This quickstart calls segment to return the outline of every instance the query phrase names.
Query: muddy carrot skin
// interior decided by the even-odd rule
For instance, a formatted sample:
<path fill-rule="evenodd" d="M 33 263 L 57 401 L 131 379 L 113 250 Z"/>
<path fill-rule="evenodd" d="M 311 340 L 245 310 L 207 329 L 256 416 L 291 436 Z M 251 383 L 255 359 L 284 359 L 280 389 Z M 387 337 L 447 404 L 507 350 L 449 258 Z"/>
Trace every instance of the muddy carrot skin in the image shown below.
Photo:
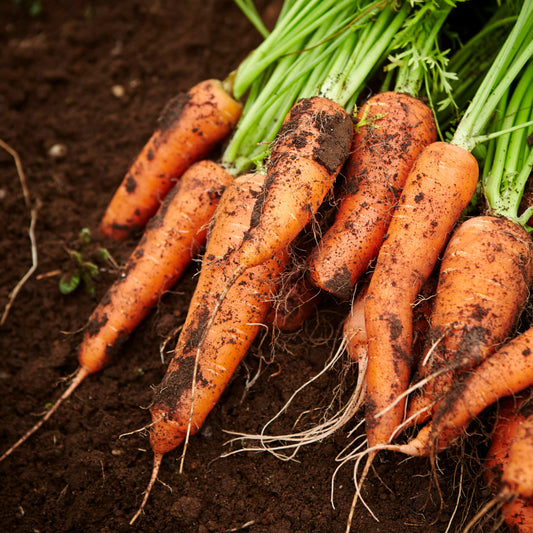
<path fill-rule="evenodd" d="M 367 434 L 369 446 L 388 443 L 395 430 L 403 419 L 405 400 L 400 400 L 392 406 L 398 396 L 407 389 L 413 366 L 412 341 L 413 304 L 418 293 L 431 274 L 455 224 L 474 193 L 479 173 L 476 160 L 468 151 L 449 143 L 437 142 L 431 144 L 422 150 L 410 171 L 399 202 L 391 221 L 386 239 L 381 247 L 370 283 L 365 308 L 365 321 L 367 330 L 369 355 L 367 374 L 367 395 L 366 412 Z"/>
<path fill-rule="evenodd" d="M 449 371 L 432 378 L 419 394 L 414 396 L 410 403 L 407 417 L 436 402 L 451 386 L 458 373 L 475 367 L 498 349 L 512 333 L 518 318 L 528 298 L 530 285 L 533 278 L 533 244 L 529 235 L 521 226 L 506 218 L 495 216 L 478 216 L 467 220 L 457 228 L 447 246 L 442 259 L 437 290 L 426 351 L 428 355 L 418 367 L 418 376 L 425 377 L 449 366 Z M 431 416 L 431 409 L 427 408 L 415 421 L 420 424 Z"/>
<path fill-rule="evenodd" d="M 223 192 L 233 179 L 223 168 L 211 161 L 205 160 L 191 166 L 167 196 L 159 211 L 151 220 L 138 244 L 117 280 L 108 291 L 89 319 L 88 325 L 79 353 L 80 364 L 94 372 L 103 368 L 116 348 L 118 340 L 125 338 L 136 328 L 165 292 L 173 286 L 206 242 L 207 229 Z"/>
<path fill-rule="evenodd" d="M 408 173 L 416 157 L 424 147 L 436 140 L 436 124 L 431 109 L 419 99 L 407 94 L 392 92 L 384 92 L 371 97 L 358 111 L 352 152 L 343 170 L 344 178 L 343 189 L 335 221 L 319 242 L 309 259 L 309 270 L 312 281 L 318 286 L 340 298 L 349 298 L 358 279 L 367 269 L 370 263 L 377 255 Z"/>
<path fill-rule="evenodd" d="M 238 252 L 240 265 L 245 268 L 257 265 L 271 257 L 280 250 L 286 249 L 312 218 L 330 190 L 336 177 L 350 152 L 353 136 L 353 122 L 342 106 L 326 98 L 313 97 L 301 100 L 294 105 L 274 141 L 266 167 L 267 177 L 263 193 L 257 199 L 251 226 Z"/>
<path fill-rule="evenodd" d="M 259 175 L 237 178 L 234 185 L 224 196 L 217 212 L 206 250 L 198 283 L 190 303 L 189 312 L 176 346 L 175 353 L 161 384 L 156 390 L 151 411 L 153 422 L 150 431 L 152 448 L 155 455 L 165 454 L 183 442 L 189 428 L 191 436 L 199 429 L 207 415 L 215 405 L 232 375 L 261 328 L 276 292 L 280 276 L 286 266 L 288 259 L 288 253 L 279 254 L 263 264 L 248 270 L 237 279 L 218 308 L 214 320 L 209 322 L 218 298 L 225 286 L 227 278 L 236 270 L 237 264 L 228 259 L 232 250 L 238 246 L 249 226 L 256 195 L 260 192 L 264 178 Z M 196 357 L 197 381 L 193 398 L 191 386 Z M 191 401 L 193 405 L 191 416 Z"/>
<path fill-rule="evenodd" d="M 227 138 L 235 126 L 241 114 L 242 105 L 233 99 L 218 80 L 210 79 L 197 84 L 187 93 L 176 97 L 168 103 L 159 120 L 158 127 L 136 158 L 111 200 L 101 221 L 100 230 L 104 236 L 118 240 L 122 240 L 143 228 L 159 207 L 163 199 L 183 173 L 194 163 L 204 158 L 222 141 Z"/>

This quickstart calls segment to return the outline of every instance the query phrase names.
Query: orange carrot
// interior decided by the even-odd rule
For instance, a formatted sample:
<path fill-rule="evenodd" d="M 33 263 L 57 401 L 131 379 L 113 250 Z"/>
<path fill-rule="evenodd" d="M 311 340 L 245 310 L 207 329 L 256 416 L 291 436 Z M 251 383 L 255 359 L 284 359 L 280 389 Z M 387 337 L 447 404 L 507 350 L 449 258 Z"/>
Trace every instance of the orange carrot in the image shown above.
<path fill-rule="evenodd" d="M 78 355 L 79 369 L 70 385 L 42 419 L 0 457 L 0 462 L 22 443 L 42 425 L 73 392 L 88 375 L 99 371 L 107 365 L 113 353 L 119 349 L 121 343 L 142 321 L 164 293 L 173 286 L 205 242 L 207 229 L 223 190 L 232 181 L 232 177 L 221 167 L 211 161 L 201 161 L 190 167 L 165 200 L 157 214 L 150 222 L 140 242 L 131 255 L 122 272 L 95 309 L 89 319 Z"/>
<path fill-rule="evenodd" d="M 119 240 L 123 240 L 133 232 L 143 228 L 159 207 L 165 196 L 187 168 L 208 155 L 216 145 L 228 136 L 236 124 L 241 114 L 242 105 L 233 99 L 219 80 L 206 80 L 196 85 L 187 93 L 173 98 L 166 106 L 159 120 L 158 127 L 134 161 L 108 206 L 100 225 L 100 231 L 104 236 Z"/>
<path fill-rule="evenodd" d="M 467 220 L 455 231 L 444 253 L 441 266 L 434 310 L 432 314 L 427 353 L 417 371 L 422 378 L 438 372 L 410 403 L 407 417 L 419 413 L 415 422 L 420 423 L 430 418 L 432 406 L 450 387 L 459 372 L 476 367 L 498 348 L 512 332 L 519 314 L 525 305 L 529 292 L 529 286 L 533 278 L 533 244 L 528 234 L 521 226 L 506 218 L 493 216 L 479 216 Z"/>
<path fill-rule="evenodd" d="M 263 193 L 258 197 L 254 211 L 251 227 L 238 251 L 238 262 L 244 269 L 263 263 L 281 249 L 286 249 L 311 219 L 330 190 L 337 175 L 349 154 L 353 136 L 353 122 L 342 106 L 324 97 L 313 97 L 301 100 L 293 106 L 274 142 L 267 164 L 267 178 Z"/>
<path fill-rule="evenodd" d="M 495 494 L 495 498 L 485 506 L 482 512 L 498 502 L 503 502 L 502 515 L 505 521 L 510 527 L 515 527 L 517 532 L 527 533 L 533 530 L 533 476 L 531 472 L 533 468 L 533 415 L 531 411 L 531 395 L 523 395 L 519 397 L 506 398 L 502 403 L 491 439 L 491 445 L 486 458 L 484 474 L 488 485 Z"/>
<path fill-rule="evenodd" d="M 225 192 L 216 213 L 208 241 L 197 286 L 190 302 L 189 311 L 176 345 L 175 354 L 160 385 L 156 388 L 151 408 L 152 422 L 150 429 L 150 440 L 154 456 L 154 465 L 151 480 L 140 508 L 132 519 L 132 524 L 142 511 L 157 475 L 163 455 L 174 449 L 198 431 L 206 417 L 215 405 L 234 372 L 261 328 L 276 292 L 279 278 L 288 263 L 288 253 L 284 251 L 263 264 L 246 270 L 228 290 L 224 299 L 219 296 L 226 288 L 226 283 L 238 267 L 230 253 L 239 246 L 250 225 L 255 198 L 263 186 L 264 176 L 251 174 L 237 178 Z"/>
<path fill-rule="evenodd" d="M 371 261 L 376 257 L 388 227 L 394 208 L 414 160 L 424 146 L 436 141 L 436 124 L 431 109 L 419 99 L 409 95 L 395 92 L 384 92 L 371 97 L 360 109 L 357 116 L 353 150 L 343 171 L 345 177 L 344 188 L 335 221 L 322 238 L 310 257 L 309 268 L 312 281 L 318 286 L 341 298 L 349 297 L 357 280 L 367 269 Z"/>
<path fill-rule="evenodd" d="M 407 444 L 399 446 L 397 450 L 410 455 L 428 455 L 433 451 L 438 452 L 446 448 L 463 432 L 474 417 L 503 397 L 518 393 L 533 385 L 533 327 L 514 338 L 470 372 L 466 373 L 438 403 L 431 421 L 419 431 L 418 435 Z"/>
<path fill-rule="evenodd" d="M 467 151 L 452 144 L 436 142 L 423 149 L 410 171 L 398 205 L 391 220 L 387 236 L 380 250 L 370 284 L 366 303 L 365 318 L 368 337 L 369 358 L 367 372 L 367 394 L 366 415 L 368 446 L 388 443 L 396 428 L 403 419 L 405 399 L 399 399 L 408 386 L 412 368 L 412 337 L 413 303 L 423 284 L 429 277 L 453 227 L 474 193 L 478 177 L 478 166 L 474 157 Z"/>

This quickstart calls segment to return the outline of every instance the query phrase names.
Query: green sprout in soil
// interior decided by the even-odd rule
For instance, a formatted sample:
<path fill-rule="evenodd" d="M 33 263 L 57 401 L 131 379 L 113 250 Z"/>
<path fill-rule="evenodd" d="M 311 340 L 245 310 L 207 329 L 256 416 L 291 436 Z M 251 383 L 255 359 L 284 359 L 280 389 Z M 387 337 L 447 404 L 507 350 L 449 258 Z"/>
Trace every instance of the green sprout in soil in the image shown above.
<path fill-rule="evenodd" d="M 86 291 L 91 297 L 95 297 L 95 281 L 101 269 L 100 265 L 109 264 L 114 270 L 118 270 L 118 266 L 116 262 L 109 253 L 107 249 L 99 247 L 94 250 L 90 250 L 92 242 L 89 228 L 83 228 L 79 234 L 77 244 L 77 249 L 66 249 L 71 261 L 70 269 L 62 275 L 59 282 L 59 289 L 62 294 L 66 295 L 70 294 L 83 285 Z M 85 258 L 88 254 L 90 259 Z"/>

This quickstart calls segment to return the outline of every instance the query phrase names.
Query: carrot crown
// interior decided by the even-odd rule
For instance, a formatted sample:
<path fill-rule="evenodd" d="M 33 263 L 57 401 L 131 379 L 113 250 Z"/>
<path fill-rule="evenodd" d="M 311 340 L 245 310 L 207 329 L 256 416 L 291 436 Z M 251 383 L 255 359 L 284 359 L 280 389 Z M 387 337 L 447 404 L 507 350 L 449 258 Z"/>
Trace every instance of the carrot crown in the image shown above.
<path fill-rule="evenodd" d="M 247 95 L 241 118 L 223 156 L 224 166 L 235 175 L 261 166 L 269 148 L 290 108 L 299 99 L 319 94 L 330 98 L 349 110 L 353 109 L 356 97 L 374 69 L 384 58 L 394 35 L 411 9 L 410 2 L 405 2 L 397 12 L 395 0 L 291 0 L 285 2 L 275 27 L 265 39 L 240 65 L 233 81 L 233 92 L 236 99 Z M 354 74 L 356 64 L 358 76 L 353 75 L 348 83 L 346 73 Z"/>

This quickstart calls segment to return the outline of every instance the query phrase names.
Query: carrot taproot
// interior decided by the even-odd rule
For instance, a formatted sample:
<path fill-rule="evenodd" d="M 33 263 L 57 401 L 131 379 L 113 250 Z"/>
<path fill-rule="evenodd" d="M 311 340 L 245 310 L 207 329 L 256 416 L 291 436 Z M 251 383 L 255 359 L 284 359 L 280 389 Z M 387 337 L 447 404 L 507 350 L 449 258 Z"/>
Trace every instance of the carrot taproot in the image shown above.
<path fill-rule="evenodd" d="M 221 166 L 209 161 L 201 161 L 191 166 L 184 174 L 180 181 L 167 196 L 159 211 L 149 223 L 143 236 L 116 280 L 104 296 L 89 318 L 78 354 L 79 367 L 70 385 L 41 419 L 0 457 L 0 462 L 16 449 L 46 422 L 58 408 L 74 391 L 86 377 L 103 369 L 124 341 L 147 315 L 164 293 L 174 285 L 205 243 L 207 228 L 224 189 L 233 179 Z"/>
<path fill-rule="evenodd" d="M 100 230 L 103 235 L 117 240 L 122 240 L 132 233 L 143 228 L 159 207 L 165 196 L 187 168 L 208 155 L 216 145 L 228 137 L 240 117 L 242 106 L 224 88 L 222 82 L 213 79 L 198 83 L 186 93 L 173 98 L 166 106 L 159 120 L 157 128 L 136 158 L 112 198 L 104 214 L 100 224 Z"/>
<path fill-rule="evenodd" d="M 263 264 L 246 270 L 226 292 L 226 297 L 221 300 L 220 295 L 226 288 L 227 279 L 233 275 L 238 266 L 232 253 L 240 244 L 249 229 L 256 198 L 264 184 L 264 176 L 257 173 L 236 178 L 233 183 L 225 192 L 217 209 L 209 235 L 198 282 L 190 302 L 189 310 L 174 351 L 174 355 L 159 386 L 155 390 L 151 408 L 150 442 L 154 455 L 153 473 L 143 500 L 131 523 L 136 520 L 144 508 L 164 455 L 183 443 L 186 448 L 189 437 L 196 433 L 209 413 L 216 404 L 238 365 L 248 350 L 262 326 L 276 292 L 279 278 L 288 263 L 288 254 L 285 249 Z"/>
<path fill-rule="evenodd" d="M 249 268 L 265 261 L 280 250 L 287 247 L 312 218 L 330 190 L 336 177 L 349 154 L 353 136 L 353 120 L 340 105 L 325 97 L 303 98 L 293 106 L 273 144 L 266 168 L 267 176 L 263 193 L 257 198 L 251 226 L 237 252 L 239 264 L 244 268 Z"/>
<path fill-rule="evenodd" d="M 376 257 L 388 227 L 394 208 L 414 160 L 423 147 L 436 140 L 436 127 L 432 110 L 419 99 L 408 94 L 386 91 L 371 97 L 359 110 L 356 121 L 356 129 L 352 152 L 343 170 L 344 178 L 344 187 L 335 220 L 321 239 L 309 258 L 309 268 L 311 279 L 316 285 L 340 298 L 348 298 L 357 280 L 367 269 L 371 261 Z"/>
<path fill-rule="evenodd" d="M 365 318 L 368 337 L 369 360 L 367 370 L 367 398 L 366 411 L 367 435 L 370 447 L 388 442 L 403 417 L 405 398 L 392 405 L 407 388 L 412 370 L 412 322 L 414 301 L 422 286 L 432 273 L 438 258 L 459 216 L 472 197 L 478 180 L 478 165 L 471 153 L 458 146 L 449 143 L 435 142 L 423 149 L 410 171 L 398 205 L 392 218 L 385 241 L 381 247 L 369 287 L 366 303 Z M 387 413 L 380 413 L 388 408 Z"/>
<path fill-rule="evenodd" d="M 420 394 L 412 399 L 406 417 L 419 413 L 415 422 L 419 424 L 431 417 L 431 405 L 450 388 L 454 379 L 459 373 L 477 366 L 499 347 L 510 336 L 529 295 L 529 286 L 533 278 L 533 244 L 527 232 L 519 225 L 504 217 L 490 216 L 478 216 L 467 220 L 455 231 L 448 244 L 442 259 L 434 309 L 431 316 L 431 327 L 428 337 L 428 351 L 418 370 L 419 377 L 425 377 L 438 372 L 423 388 Z M 441 372 L 446 367 L 450 369 L 445 372 Z"/>
<path fill-rule="evenodd" d="M 474 523 L 483 516 L 489 508 L 498 503 L 502 504 L 501 514 L 508 526 L 516 528 L 517 532 L 526 533 L 533 530 L 533 477 L 530 472 L 533 467 L 533 415 L 531 409 L 531 395 L 525 391 L 519 396 L 505 398 L 501 403 L 498 412 L 498 417 L 492 431 L 491 442 L 484 464 L 484 477 L 487 484 L 494 494 L 494 498 L 484 506 L 472 521 Z"/>

